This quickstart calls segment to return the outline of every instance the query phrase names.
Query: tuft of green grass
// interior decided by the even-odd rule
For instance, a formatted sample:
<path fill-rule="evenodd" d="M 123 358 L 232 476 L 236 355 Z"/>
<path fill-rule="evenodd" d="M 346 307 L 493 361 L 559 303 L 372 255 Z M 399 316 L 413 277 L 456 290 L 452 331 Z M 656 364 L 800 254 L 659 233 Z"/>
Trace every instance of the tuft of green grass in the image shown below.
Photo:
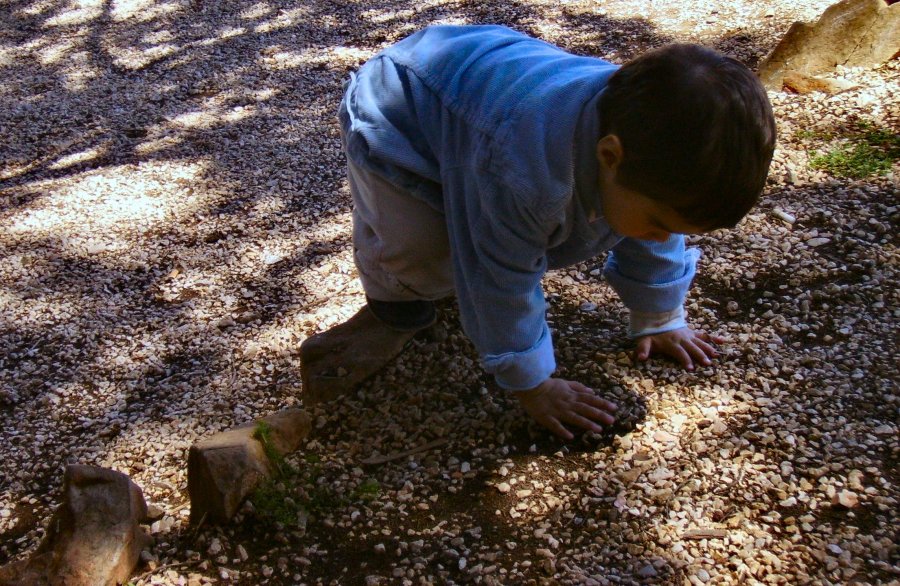
<path fill-rule="evenodd" d="M 251 498 L 257 515 L 261 518 L 271 522 L 278 523 L 286 527 L 296 527 L 306 512 L 306 508 L 291 498 L 284 483 L 278 479 L 270 479 L 255 490 Z"/>
<path fill-rule="evenodd" d="M 357 500 L 370 501 L 375 499 L 381 494 L 381 488 L 379 482 L 373 478 L 367 478 L 352 492 L 352 500 Z"/>
<path fill-rule="evenodd" d="M 900 134 L 866 120 L 858 119 L 850 122 L 849 128 L 839 137 L 829 133 L 802 128 L 795 136 L 804 141 L 836 142 L 826 152 L 811 151 L 810 167 L 823 170 L 835 176 L 859 179 L 888 172 L 892 166 L 900 157 Z"/>
<path fill-rule="evenodd" d="M 286 462 L 283 455 L 275 449 L 271 439 L 272 427 L 267 423 L 260 420 L 257 424 L 252 437 L 260 442 L 267 457 L 274 467 L 276 472 L 276 476 L 284 476 L 290 473 L 292 470 L 291 466 Z"/>
<path fill-rule="evenodd" d="M 815 169 L 825 170 L 835 176 L 859 179 L 878 174 L 883 174 L 891 169 L 893 158 L 866 143 L 857 143 L 850 145 L 840 145 L 823 154 L 814 154 L 810 160 L 810 166 Z"/>
<path fill-rule="evenodd" d="M 337 494 L 327 486 L 318 482 L 322 474 L 321 458 L 315 454 L 306 454 L 303 459 L 307 465 L 298 470 L 285 460 L 284 456 L 275 449 L 272 440 L 272 427 L 264 422 L 258 422 L 252 436 L 260 442 L 266 455 L 274 467 L 273 477 L 258 487 L 250 498 L 258 517 L 269 522 L 278 523 L 286 527 L 298 527 L 309 514 L 322 514 L 349 503 L 347 498 Z M 354 494 L 354 498 L 371 500 L 380 494 L 380 487 L 375 479 L 369 479 L 360 486 L 358 495 Z"/>

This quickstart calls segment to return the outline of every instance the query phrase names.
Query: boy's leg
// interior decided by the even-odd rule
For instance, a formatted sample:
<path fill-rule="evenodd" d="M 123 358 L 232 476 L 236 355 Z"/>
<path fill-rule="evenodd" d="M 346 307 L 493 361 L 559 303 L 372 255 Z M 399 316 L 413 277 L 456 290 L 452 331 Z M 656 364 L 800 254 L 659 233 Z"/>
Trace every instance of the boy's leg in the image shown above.
<path fill-rule="evenodd" d="M 440 299 L 453 294 L 449 241 L 444 215 L 421 200 L 416 198 L 377 175 L 348 162 L 348 177 L 354 204 L 353 215 L 353 231 L 354 259 L 366 294 L 369 299 L 385 302 L 403 302 Z"/>
<path fill-rule="evenodd" d="M 416 332 L 432 324 L 435 318 L 433 300 L 453 294 L 448 236 L 442 214 L 378 176 L 349 163 L 348 176 L 354 204 L 353 217 L 354 258 L 367 298 L 367 306 L 346 322 L 306 340 L 301 346 L 302 373 L 305 398 L 311 402 L 331 399 L 351 390 L 358 384 L 379 370 L 399 353 Z"/>

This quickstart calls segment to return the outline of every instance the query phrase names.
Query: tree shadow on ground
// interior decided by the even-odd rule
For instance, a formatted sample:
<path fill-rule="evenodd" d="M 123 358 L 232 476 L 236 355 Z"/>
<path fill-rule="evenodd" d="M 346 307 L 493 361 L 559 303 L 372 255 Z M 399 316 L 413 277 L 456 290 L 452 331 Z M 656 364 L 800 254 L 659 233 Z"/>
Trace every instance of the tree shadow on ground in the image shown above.
<path fill-rule="evenodd" d="M 299 375 L 289 360 L 265 355 L 280 372 L 256 386 L 253 397 L 236 396 L 229 385 L 233 376 L 250 372 L 253 360 L 243 357 L 246 345 L 268 327 L 298 328 L 284 314 L 330 302 L 334 291 L 322 290 L 320 276 L 311 270 L 348 251 L 348 200 L 335 115 L 344 77 L 380 48 L 431 22 L 501 23 L 538 36 L 547 24 L 560 27 L 551 40 L 573 51 L 622 61 L 645 49 L 670 41 L 645 20 L 611 18 L 519 2 L 461 2 L 423 8 L 411 1 L 351 2 L 270 2 L 258 5 L 199 1 L 153 5 L 141 13 L 129 13 L 111 0 L 75 13 L 65 4 L 21 1 L 7 2 L 0 30 L 0 41 L 14 58 L 1 60 L 0 107 L 0 219 L 5 226 L 49 205 L 70 182 L 96 177 L 127 182 L 150 165 L 169 178 L 162 185 L 187 197 L 195 189 L 201 202 L 190 213 L 157 223 L 133 243 L 152 249 L 166 243 L 162 253 L 137 269 L 101 253 L 98 259 L 67 248 L 61 240 L 89 228 L 68 225 L 55 233 L 4 235 L 3 258 L 17 255 L 39 260 L 22 280 L 3 284 L 2 294 L 25 304 L 65 306 L 66 310 L 26 324 L 4 317 L 0 329 L 0 382 L 18 393 L 18 403 L 2 407 L 2 429 L 15 431 L 21 458 L 3 464 L 4 475 L 28 468 L 36 453 L 45 463 L 2 488 L 12 502 L 35 495 L 40 498 L 0 540 L 0 564 L 32 545 L 59 482 L 59 469 L 70 459 L 102 460 L 101 453 L 130 432 L 169 422 L 190 405 L 189 395 L 214 394 L 216 411 L 207 417 L 222 428 L 275 408 L 297 390 Z M 222 340 L 203 347 L 219 316 L 197 315 L 206 294 L 191 271 L 223 276 L 245 253 L 236 243 L 295 223 L 303 227 L 290 236 L 303 243 L 276 263 L 210 288 L 215 294 L 250 295 L 235 302 L 233 313 L 248 319 L 222 329 Z M 517 450 L 523 462 L 558 452 L 558 441 L 510 419 L 502 440 Z M 509 401 L 482 405 L 485 376 L 465 376 L 449 387 L 456 396 L 436 398 L 433 411 L 452 410 L 464 401 L 493 410 Z M 501 500 L 481 478 L 448 500 L 446 515 L 456 515 L 470 503 L 482 501 L 485 527 Z M 21 416 L 27 410 L 47 418 L 55 397 L 66 397 L 53 443 L 39 445 L 31 438 L 39 422 Z M 492 421 L 482 417 L 466 445 L 451 447 L 456 456 L 470 454 L 478 441 L 501 442 Z M 577 372 L 585 359 L 562 344 L 561 367 Z M 187 183 L 179 183 L 177 165 L 199 161 L 206 163 Z M 182 503 L 181 486 L 156 493 L 157 500 Z M 115 356 L 135 350 L 146 352 L 132 364 L 114 365 Z M 146 452 L 134 452 L 120 466 L 136 471 Z M 621 36 L 599 36 L 592 30 L 619 29 Z M 116 389 L 112 396 L 95 392 L 99 383 Z M 439 368 L 426 374 L 431 382 L 444 376 Z M 430 356 L 444 368 L 439 346 Z M 165 456 L 177 470 L 180 453 Z M 125 423 L 106 433 L 120 415 Z M 403 385 L 416 382 L 401 374 Z M 500 544 L 503 524 L 494 535 Z M 477 370 L 473 362 L 459 370 Z"/>

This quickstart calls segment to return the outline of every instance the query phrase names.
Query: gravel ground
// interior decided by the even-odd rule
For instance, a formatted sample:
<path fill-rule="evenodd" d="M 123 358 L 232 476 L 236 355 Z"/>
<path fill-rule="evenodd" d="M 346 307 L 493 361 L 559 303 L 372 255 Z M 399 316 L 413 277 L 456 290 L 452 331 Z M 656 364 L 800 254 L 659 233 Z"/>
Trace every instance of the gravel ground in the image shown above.
<path fill-rule="evenodd" d="M 623 404 L 624 419 L 613 434 L 562 444 L 539 429 L 481 372 L 451 302 L 441 307 L 439 324 L 357 394 L 315 411 L 315 434 L 303 452 L 287 460 L 295 470 L 253 502 L 231 527 L 188 526 L 186 449 L 201 437 L 303 401 L 297 350 L 302 339 L 350 317 L 363 302 L 350 257 L 350 212 L 335 115 L 344 76 L 382 47 L 431 22 L 501 22 L 573 50 L 619 61 L 671 40 L 701 42 L 756 66 L 794 19 L 815 19 L 829 0 L 741 2 L 379 0 L 269 2 L 10 0 L 0 4 L 0 473 L 0 565 L 32 552 L 57 501 L 64 465 L 76 462 L 111 467 L 131 475 L 156 509 L 155 544 L 145 555 L 134 584 L 637 584 L 889 584 L 900 580 L 898 542 L 898 241 L 897 162 L 890 175 L 862 180 L 838 179 L 809 167 L 810 155 L 828 135 L 841 135 L 858 116 L 894 133 L 900 129 L 900 66 L 837 72 L 855 87 L 835 96 L 771 93 L 781 135 L 768 187 L 759 207 L 735 230 L 692 239 L 705 253 L 688 305 L 692 320 L 731 338 L 716 366 L 690 374 L 663 360 L 637 366 L 629 358 L 623 308 L 597 276 L 603 259 L 547 276 L 546 291 L 562 374 L 605 390 Z"/>

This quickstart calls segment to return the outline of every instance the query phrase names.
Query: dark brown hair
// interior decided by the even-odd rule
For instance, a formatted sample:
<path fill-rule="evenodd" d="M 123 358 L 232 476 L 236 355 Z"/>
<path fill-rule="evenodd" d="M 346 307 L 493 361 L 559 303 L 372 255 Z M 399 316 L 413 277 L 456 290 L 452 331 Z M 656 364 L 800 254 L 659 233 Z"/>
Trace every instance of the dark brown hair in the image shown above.
<path fill-rule="evenodd" d="M 735 226 L 756 202 L 763 188 L 774 149 L 776 130 L 771 107 L 764 89 L 755 75 L 740 62 L 698 45 L 674 44 L 650 51 L 625 65 L 612 76 L 600 102 L 601 137 L 611 133 L 618 136 L 623 146 L 624 157 L 618 169 L 617 180 L 622 186 L 669 205 L 687 222 L 705 230 Z"/>

